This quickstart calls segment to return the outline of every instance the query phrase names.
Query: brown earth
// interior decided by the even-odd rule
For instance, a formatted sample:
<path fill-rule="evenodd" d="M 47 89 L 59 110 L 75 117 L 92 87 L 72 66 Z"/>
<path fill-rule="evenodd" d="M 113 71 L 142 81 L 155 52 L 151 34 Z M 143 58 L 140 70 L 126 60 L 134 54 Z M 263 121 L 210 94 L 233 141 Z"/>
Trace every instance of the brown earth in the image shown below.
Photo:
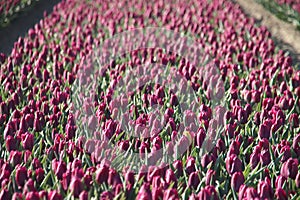
<path fill-rule="evenodd" d="M 262 5 L 258 3 L 254 0 L 234 0 L 239 4 L 246 14 L 250 16 L 255 18 L 257 23 L 261 24 L 267 27 L 271 33 L 274 39 L 281 49 L 288 51 L 292 57 L 295 64 L 300 64 L 300 32 L 296 30 L 295 26 L 294 26 L 279 19 L 274 15 L 265 9 Z"/>

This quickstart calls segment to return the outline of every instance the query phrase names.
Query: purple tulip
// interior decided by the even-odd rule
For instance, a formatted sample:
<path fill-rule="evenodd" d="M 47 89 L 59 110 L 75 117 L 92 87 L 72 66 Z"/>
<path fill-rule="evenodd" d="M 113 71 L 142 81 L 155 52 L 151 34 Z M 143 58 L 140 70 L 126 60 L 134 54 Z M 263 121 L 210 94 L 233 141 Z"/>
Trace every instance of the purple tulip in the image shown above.
<path fill-rule="evenodd" d="M 165 180 L 168 185 L 172 184 L 173 182 L 174 184 L 173 188 L 174 187 L 176 187 L 177 181 L 177 180 L 176 176 L 172 169 L 167 169 L 165 175 Z"/>
<path fill-rule="evenodd" d="M 226 163 L 226 169 L 229 174 L 233 174 L 235 172 L 241 172 L 242 170 L 242 163 L 240 159 L 234 154 L 231 155 L 226 157 L 225 161 Z"/>
<path fill-rule="evenodd" d="M 34 138 L 33 134 L 29 133 L 24 133 L 26 134 L 22 135 L 22 140 L 23 148 L 31 151 L 33 147 L 34 143 Z"/>
<path fill-rule="evenodd" d="M 79 196 L 79 200 L 88 200 L 89 198 L 88 192 L 86 191 L 82 191 Z"/>
<path fill-rule="evenodd" d="M 96 172 L 96 180 L 98 184 L 103 184 L 101 183 L 107 182 L 109 174 L 109 167 L 106 165 L 102 165 Z"/>
<path fill-rule="evenodd" d="M 39 200 L 39 193 L 38 192 L 30 191 L 32 192 L 28 192 L 26 195 L 25 199 L 28 200 Z"/>
<path fill-rule="evenodd" d="M 74 197 L 78 198 L 79 196 L 79 195 L 83 189 L 83 186 L 81 180 L 77 178 L 73 178 L 71 181 L 70 186 L 69 185 L 70 190 L 74 196 Z"/>
<path fill-rule="evenodd" d="M 19 167 L 18 169 L 17 167 L 16 173 L 16 177 L 15 175 L 16 182 L 18 186 L 24 186 L 25 182 L 26 181 L 28 177 L 27 176 L 27 169 L 24 167 Z"/>
<path fill-rule="evenodd" d="M 233 173 L 231 180 L 231 186 L 236 192 L 239 191 L 240 186 L 244 183 L 245 179 L 244 180 L 244 176 L 242 172 L 237 172 Z"/>
<path fill-rule="evenodd" d="M 288 198 L 286 193 L 285 190 L 284 190 L 281 188 L 276 188 L 276 190 L 275 195 L 278 200 L 287 200 Z"/>
<path fill-rule="evenodd" d="M 272 199 L 273 197 L 273 190 L 271 184 L 271 182 L 269 181 L 260 181 L 258 185 L 258 193 L 260 197 L 260 198 L 265 199 Z"/>
<path fill-rule="evenodd" d="M 170 188 L 164 191 L 163 199 L 175 200 L 179 199 L 178 191 L 177 190 L 173 188 Z"/>
<path fill-rule="evenodd" d="M 199 184 L 200 184 L 200 180 L 198 172 L 192 172 L 189 176 L 188 182 L 188 186 L 196 190 Z"/>
<path fill-rule="evenodd" d="M 58 193 L 58 192 L 54 190 L 55 191 L 50 191 L 48 194 L 48 199 L 51 200 L 62 200 L 63 199 L 62 195 Z"/>
<path fill-rule="evenodd" d="M 281 175 L 287 178 L 289 177 L 290 178 L 295 179 L 298 171 L 298 161 L 299 160 L 290 158 L 284 163 L 283 164 L 281 168 Z"/>

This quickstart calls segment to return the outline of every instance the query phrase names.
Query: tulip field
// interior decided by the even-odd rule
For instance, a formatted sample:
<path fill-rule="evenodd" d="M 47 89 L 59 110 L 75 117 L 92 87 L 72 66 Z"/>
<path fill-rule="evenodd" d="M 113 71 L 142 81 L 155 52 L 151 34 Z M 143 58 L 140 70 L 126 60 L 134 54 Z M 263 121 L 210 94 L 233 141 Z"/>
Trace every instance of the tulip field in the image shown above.
<path fill-rule="evenodd" d="M 300 199 L 300 64 L 277 45 L 269 30 L 244 13 L 238 4 L 229 0 L 189 0 L 185 1 L 165 0 L 131 0 L 61 0 L 49 14 L 28 30 L 27 34 L 16 41 L 9 56 L 0 52 L 0 199 L 29 200 L 34 199 L 78 199 L 82 200 L 93 199 L 184 199 L 188 200 L 217 199 L 234 199 L 238 200 L 259 199 Z"/>

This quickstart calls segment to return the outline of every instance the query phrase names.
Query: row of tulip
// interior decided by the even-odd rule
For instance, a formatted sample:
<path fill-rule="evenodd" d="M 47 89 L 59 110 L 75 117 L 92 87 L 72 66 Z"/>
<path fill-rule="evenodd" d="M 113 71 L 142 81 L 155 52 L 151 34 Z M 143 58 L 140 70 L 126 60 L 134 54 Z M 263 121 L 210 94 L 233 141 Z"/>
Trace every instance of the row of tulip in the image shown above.
<path fill-rule="evenodd" d="M 269 11 L 275 15 L 277 17 L 282 20 L 290 23 L 297 27 L 298 30 L 300 30 L 300 2 L 297 0 L 256 0 L 260 3 Z"/>
<path fill-rule="evenodd" d="M 126 198 L 131 199 L 262 199 L 298 199 L 300 192 L 300 129 L 299 125 L 300 103 L 300 72 L 294 68 L 291 57 L 276 46 L 267 27 L 256 25 L 253 19 L 246 16 L 238 5 L 228 0 L 196 0 L 183 3 L 159 0 L 150 2 L 140 0 L 126 1 L 95 0 L 91 1 L 65 0 L 55 6 L 52 12 L 28 31 L 27 36 L 16 40 L 11 55 L 0 54 L 1 69 L 0 74 L 0 129 L 2 133 L 0 137 L 0 178 L 1 186 L 0 199 L 89 199 L 93 197 L 100 199 Z M 213 65 L 207 69 L 181 55 L 180 47 L 170 52 L 160 48 L 137 49 L 104 64 L 90 59 L 106 40 L 125 31 L 145 27 L 161 27 L 190 36 L 195 40 L 203 55 L 208 55 Z M 148 83 L 131 91 L 131 84 L 137 85 L 133 71 L 140 76 L 149 75 L 149 80 L 156 80 L 161 73 L 156 67 L 149 68 L 149 63 L 167 66 L 186 80 L 169 84 L 186 95 L 190 85 L 199 101 L 194 113 L 188 109 L 182 114 L 181 110 L 195 104 L 184 97 L 178 96 L 158 83 Z M 214 132 L 219 134 L 208 152 L 201 154 L 204 144 L 208 146 L 206 138 L 211 135 L 210 128 L 217 121 L 214 117 L 216 112 L 222 113 L 220 121 L 224 121 L 224 126 Z M 209 84 L 216 89 L 216 99 L 222 98 L 221 105 L 214 107 Z M 155 105 L 160 105 L 161 119 L 148 111 Z M 116 99 L 114 90 L 125 83 L 127 88 L 121 88 L 122 95 Z M 97 82 L 95 95 L 90 98 L 90 86 Z M 136 168 L 132 155 L 137 155 L 137 160 L 146 161 Z M 98 73 L 102 75 L 95 81 L 89 81 L 90 76 Z M 79 81 L 87 88 L 73 88 Z M 161 32 L 159 42 L 168 43 Z M 76 98 L 83 100 L 75 110 Z M 169 155 L 169 160 L 163 160 L 165 154 Z M 123 122 L 116 120 L 120 114 Z M 120 46 L 116 45 L 111 48 L 115 50 Z M 138 135 L 133 137 L 129 132 Z M 223 84 L 217 84 L 219 79 Z"/>

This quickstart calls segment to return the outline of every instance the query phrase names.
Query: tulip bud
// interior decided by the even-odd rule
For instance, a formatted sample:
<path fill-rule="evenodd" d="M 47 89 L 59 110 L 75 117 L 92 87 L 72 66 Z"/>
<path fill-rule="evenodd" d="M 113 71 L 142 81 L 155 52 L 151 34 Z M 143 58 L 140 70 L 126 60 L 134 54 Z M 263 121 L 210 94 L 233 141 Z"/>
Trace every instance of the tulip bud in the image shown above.
<path fill-rule="evenodd" d="M 6 137 L 6 145 L 7 151 L 17 150 L 17 141 L 13 136 L 9 135 Z"/>
<path fill-rule="evenodd" d="M 176 160 L 173 164 L 173 166 L 175 170 L 175 174 L 177 178 L 178 178 L 183 175 L 183 165 L 181 160 Z"/>
<path fill-rule="evenodd" d="M 22 161 L 22 153 L 18 151 L 11 151 L 9 156 L 10 164 L 11 162 L 12 166 L 15 166 L 21 163 Z"/>
<path fill-rule="evenodd" d="M 79 200 L 88 200 L 89 198 L 88 192 L 86 191 L 82 191 L 79 196 Z"/>
<path fill-rule="evenodd" d="M 285 190 L 284 190 L 281 188 L 276 188 L 275 196 L 276 196 L 278 200 L 287 200 L 288 198 L 286 193 Z"/>
<path fill-rule="evenodd" d="M 41 168 L 39 168 L 35 170 L 36 181 L 39 183 L 41 183 L 43 181 L 44 177 L 44 170 Z"/>
<path fill-rule="evenodd" d="M 28 177 L 27 176 L 27 169 L 24 167 L 19 167 L 18 169 L 17 167 L 16 173 L 16 177 L 15 175 L 16 182 L 18 186 L 24 186 L 25 182 L 26 181 Z"/>
<path fill-rule="evenodd" d="M 155 187 L 151 186 L 153 187 L 152 190 L 152 199 L 163 199 L 163 191 L 162 187 Z"/>
<path fill-rule="evenodd" d="M 6 189 L 2 189 L 0 193 L 0 199 L 3 200 L 1 199 L 6 200 L 11 199 L 11 197 L 10 192 Z"/>
<path fill-rule="evenodd" d="M 283 164 L 281 168 L 281 175 L 287 178 L 289 177 L 293 179 L 295 179 L 298 172 L 298 161 L 299 160 L 290 158 L 284 163 Z"/>
<path fill-rule="evenodd" d="M 170 188 L 164 191 L 163 199 L 167 199 L 172 200 L 179 199 L 178 191 L 177 190 L 173 188 Z"/>
<path fill-rule="evenodd" d="M 189 175 L 188 186 L 194 189 L 198 189 L 197 188 L 200 183 L 200 179 L 198 173 L 199 172 L 193 172 Z"/>
<path fill-rule="evenodd" d="M 210 185 L 212 181 L 213 183 L 214 181 L 216 172 L 213 170 L 209 169 L 206 174 L 206 185 Z"/>
<path fill-rule="evenodd" d="M 246 199 L 254 199 L 258 197 L 258 194 L 256 189 L 251 187 L 247 188 L 245 192 L 246 193 L 245 196 L 246 194 Z"/>
<path fill-rule="evenodd" d="M 22 140 L 23 148 L 31 151 L 34 145 L 34 138 L 33 134 L 29 133 L 25 133 L 25 135 L 22 135 Z"/>
<path fill-rule="evenodd" d="M 113 196 L 112 192 L 108 191 L 103 191 L 105 192 L 101 193 L 100 199 L 111 200 L 114 198 L 114 194 Z"/>
<path fill-rule="evenodd" d="M 273 190 L 270 182 L 262 181 L 260 181 L 258 185 L 258 193 L 261 199 L 273 199 Z"/>
<path fill-rule="evenodd" d="M 225 158 L 227 172 L 230 174 L 233 174 L 235 172 L 241 172 L 242 170 L 242 163 L 240 159 L 234 154 L 231 155 L 226 157 L 226 160 Z"/>
<path fill-rule="evenodd" d="M 110 169 L 109 171 L 108 180 L 108 184 L 112 185 L 114 187 L 117 185 L 122 183 L 120 177 L 119 173 L 115 170 L 114 169 Z"/>
<path fill-rule="evenodd" d="M 141 187 L 137 195 L 137 198 L 135 199 L 140 199 L 144 200 L 151 199 L 151 193 L 149 183 L 144 183 Z"/>
<path fill-rule="evenodd" d="M 131 184 L 133 186 L 135 182 L 135 178 L 134 175 L 135 175 L 133 171 L 128 170 L 125 175 L 125 179 L 127 184 Z"/>
<path fill-rule="evenodd" d="M 63 200 L 63 199 L 62 195 L 58 193 L 58 192 L 54 190 L 55 191 L 50 191 L 48 194 L 48 199 L 51 200 Z"/>
<path fill-rule="evenodd" d="M 175 188 L 176 187 L 177 179 L 175 175 L 175 174 L 172 169 L 167 169 L 165 176 L 165 180 L 168 185 L 171 185 L 169 184 L 174 183 Z"/>
<path fill-rule="evenodd" d="M 34 191 L 30 191 L 32 192 L 28 192 L 26 195 L 26 198 L 24 199 L 29 200 L 39 200 L 39 193 Z"/>
<path fill-rule="evenodd" d="M 262 140 L 264 138 L 269 139 L 270 135 L 270 127 L 266 126 L 268 125 L 262 124 L 261 124 L 259 128 L 259 135 Z"/>
<path fill-rule="evenodd" d="M 101 183 L 107 182 L 108 177 L 109 173 L 109 167 L 106 165 L 102 165 L 96 172 L 96 180 L 98 184 L 103 184 Z"/>
<path fill-rule="evenodd" d="M 78 198 L 79 196 L 79 195 L 83 189 L 83 186 L 81 181 L 79 181 L 81 180 L 77 178 L 73 178 L 70 184 L 70 190 L 74 196 L 74 197 Z"/>
<path fill-rule="evenodd" d="M 240 186 L 245 182 L 244 176 L 242 172 L 236 172 L 232 175 L 231 182 L 231 186 L 236 192 L 239 191 Z"/>
<path fill-rule="evenodd" d="M 269 150 L 263 150 L 261 153 L 260 159 L 263 166 L 264 166 L 268 165 L 271 161 L 271 158 Z"/>
<path fill-rule="evenodd" d="M 295 180 L 296 183 L 296 187 L 300 188 L 300 172 L 298 172 L 298 173 Z"/>
<path fill-rule="evenodd" d="M 58 178 L 60 180 L 62 180 L 63 176 L 63 173 L 65 173 L 67 169 L 66 166 L 65 162 L 61 161 L 53 161 L 56 162 L 56 166 L 55 168 L 52 164 L 52 169 L 54 170 L 55 174 Z"/>
<path fill-rule="evenodd" d="M 23 198 L 22 193 L 15 192 L 12 197 L 12 200 L 23 200 Z M 1 195 L 0 194 L 0 199 L 2 199 Z"/>
<path fill-rule="evenodd" d="M 195 167 L 195 159 L 192 157 L 188 157 L 186 164 L 186 170 L 187 174 L 192 174 L 190 173 L 195 172 L 196 168 Z"/>

